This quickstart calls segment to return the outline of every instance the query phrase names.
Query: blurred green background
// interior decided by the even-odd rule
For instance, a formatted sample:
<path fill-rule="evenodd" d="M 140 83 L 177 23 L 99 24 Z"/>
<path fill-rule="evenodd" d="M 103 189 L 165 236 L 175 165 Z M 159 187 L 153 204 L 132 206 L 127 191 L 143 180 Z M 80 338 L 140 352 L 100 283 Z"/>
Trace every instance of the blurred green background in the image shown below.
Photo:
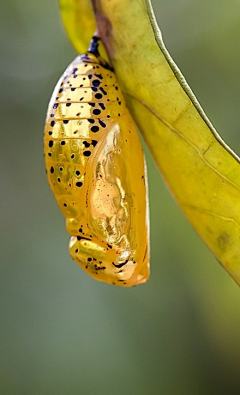
<path fill-rule="evenodd" d="M 149 180 L 151 220 L 151 278 L 147 284 L 131 289 L 122 289 L 94 281 L 83 272 L 71 259 L 68 253 L 68 235 L 65 229 L 65 222 L 47 185 L 42 152 L 43 129 L 47 105 L 57 79 L 76 55 L 64 32 L 60 19 L 56 0 L 29 1 L 2 0 L 0 17 L 1 143 L 1 314 L 0 393 L 4 395 L 12 394 L 83 395 L 157 395 L 240 394 L 240 290 L 198 238 L 169 194 L 151 158 L 147 152 Z M 153 4 L 165 43 L 209 117 L 225 141 L 240 155 L 239 115 L 240 91 L 240 52 L 239 48 L 240 26 L 240 0 L 154 0 Z"/>

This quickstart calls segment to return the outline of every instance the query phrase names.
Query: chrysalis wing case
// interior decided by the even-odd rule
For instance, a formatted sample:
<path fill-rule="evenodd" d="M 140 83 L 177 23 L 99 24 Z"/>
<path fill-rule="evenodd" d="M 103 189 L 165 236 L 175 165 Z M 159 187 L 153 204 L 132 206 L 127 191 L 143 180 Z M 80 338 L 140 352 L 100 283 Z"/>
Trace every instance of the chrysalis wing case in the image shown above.
<path fill-rule="evenodd" d="M 71 257 L 89 274 L 97 280 L 120 286 L 132 286 L 146 282 L 149 277 L 149 228 L 147 190 L 147 177 L 143 152 L 136 128 L 129 112 L 114 72 L 104 60 L 100 58 L 98 51 L 98 38 L 93 37 L 88 53 L 78 57 L 72 62 L 58 82 L 51 98 L 46 119 L 44 143 L 45 158 L 48 180 L 60 208 L 66 219 L 67 229 L 71 236 L 69 247 Z"/>

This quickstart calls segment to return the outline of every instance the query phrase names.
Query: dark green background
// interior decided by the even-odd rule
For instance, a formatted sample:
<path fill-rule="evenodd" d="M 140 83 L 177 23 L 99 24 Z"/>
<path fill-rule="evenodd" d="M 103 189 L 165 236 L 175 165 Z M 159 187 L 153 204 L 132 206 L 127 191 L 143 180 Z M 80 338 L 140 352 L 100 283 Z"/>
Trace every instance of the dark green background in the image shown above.
<path fill-rule="evenodd" d="M 131 289 L 123 289 L 96 282 L 86 275 L 70 258 L 68 252 L 68 235 L 65 229 L 65 222 L 47 185 L 42 154 L 44 120 L 48 102 L 56 81 L 75 55 L 61 24 L 56 0 L 2 0 L 0 20 L 1 136 L 1 285 L 1 316 L 0 393 L 4 395 L 43 395 L 159 395 L 240 394 L 240 289 L 220 266 L 196 235 L 169 194 L 151 158 L 147 153 L 149 180 L 151 220 L 151 278 L 148 284 Z M 236 152 L 240 154 L 239 114 L 240 94 L 240 5 L 239 0 L 154 0 L 154 6 L 166 45 L 213 123 L 223 138 Z"/>

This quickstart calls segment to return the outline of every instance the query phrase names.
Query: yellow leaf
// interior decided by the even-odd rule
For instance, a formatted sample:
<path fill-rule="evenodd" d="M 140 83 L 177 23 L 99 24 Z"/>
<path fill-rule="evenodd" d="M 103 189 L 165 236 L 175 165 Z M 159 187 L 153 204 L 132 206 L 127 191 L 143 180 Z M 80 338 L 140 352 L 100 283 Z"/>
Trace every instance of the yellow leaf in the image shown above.
<path fill-rule="evenodd" d="M 91 0 L 59 0 L 60 10 L 64 26 L 66 30 L 70 40 L 77 52 L 81 54 L 86 52 L 86 49 L 88 49 L 91 39 L 97 28 L 96 22 L 92 6 Z M 101 55 L 107 59 L 107 55 L 105 49 L 100 42 L 100 49 Z"/>
<path fill-rule="evenodd" d="M 91 38 L 93 34 L 96 29 L 96 24 L 92 8 L 91 1 L 60 0 L 60 9 L 63 23 L 70 39 L 77 52 L 84 53 L 90 42 Z"/>
<path fill-rule="evenodd" d="M 177 67 L 165 48 L 149 0 L 94 0 L 93 3 L 99 32 L 128 102 L 130 110 L 168 186 L 179 205 L 197 232 L 232 277 L 240 284 L 240 170 L 239 159 L 221 139 L 207 118 Z M 60 0 L 62 16 L 70 38 L 74 45 L 79 51 L 84 52 L 95 29 L 90 0 Z"/>

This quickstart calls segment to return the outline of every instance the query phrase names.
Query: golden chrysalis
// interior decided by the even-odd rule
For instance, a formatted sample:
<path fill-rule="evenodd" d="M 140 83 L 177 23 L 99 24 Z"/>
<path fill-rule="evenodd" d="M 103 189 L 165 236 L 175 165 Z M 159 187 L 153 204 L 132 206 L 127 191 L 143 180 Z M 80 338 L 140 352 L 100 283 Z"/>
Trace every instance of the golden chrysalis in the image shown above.
<path fill-rule="evenodd" d="M 45 127 L 44 150 L 48 181 L 60 208 L 66 219 L 67 229 L 71 236 L 69 247 L 70 255 L 85 271 L 97 280 L 120 286 L 132 286 L 146 282 L 149 277 L 149 229 L 147 187 L 147 179 L 144 156 L 136 127 L 129 112 L 114 72 L 100 56 L 98 50 L 98 37 L 93 37 L 90 47 L 87 53 L 78 57 L 70 64 L 56 86 L 49 104 Z"/>

